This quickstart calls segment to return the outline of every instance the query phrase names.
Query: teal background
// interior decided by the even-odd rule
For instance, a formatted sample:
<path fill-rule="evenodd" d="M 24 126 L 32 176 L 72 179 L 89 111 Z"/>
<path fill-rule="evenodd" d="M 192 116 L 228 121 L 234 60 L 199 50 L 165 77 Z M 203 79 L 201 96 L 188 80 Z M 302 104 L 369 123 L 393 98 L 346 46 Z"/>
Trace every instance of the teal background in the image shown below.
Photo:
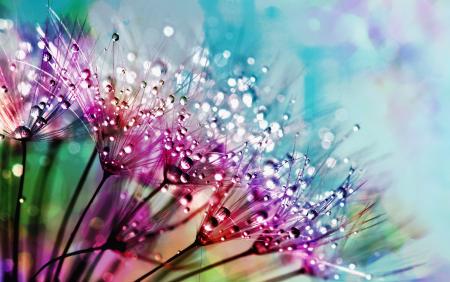
<path fill-rule="evenodd" d="M 138 35 L 135 44 L 145 50 L 145 42 L 139 42 L 152 37 L 146 25 L 154 26 L 156 30 L 168 23 L 174 26 L 176 34 L 193 33 L 195 42 L 203 42 L 214 54 L 229 49 L 233 55 L 251 56 L 270 67 L 273 82 L 285 95 L 296 98 L 306 121 L 317 119 L 330 104 L 339 110 L 339 119 L 343 127 L 358 123 L 363 127 L 359 135 L 350 141 L 354 148 L 365 148 L 366 157 L 378 159 L 371 168 L 373 177 L 370 181 L 378 182 L 388 188 L 383 204 L 391 217 L 411 239 L 401 258 L 408 262 L 417 259 L 429 263 L 416 274 L 423 281 L 440 281 L 446 277 L 444 270 L 450 259 L 449 225 L 450 211 L 450 175 L 448 162 L 450 138 L 449 112 L 450 68 L 447 62 L 450 48 L 450 2 L 442 0 L 398 0 L 394 1 L 372 0 L 263 1 L 237 0 L 214 1 L 206 0 L 170 1 L 116 0 L 112 1 L 63 0 L 50 2 L 57 13 L 75 20 L 87 19 L 94 35 L 108 39 L 118 20 Z M 16 19 L 25 27 L 45 20 L 47 14 L 46 1 L 23 1 L 0 1 L 1 16 Z M 173 44 L 187 45 L 189 41 L 180 40 Z M 295 80 L 288 88 L 283 82 Z M 217 74 L 225 69 L 216 69 Z"/>

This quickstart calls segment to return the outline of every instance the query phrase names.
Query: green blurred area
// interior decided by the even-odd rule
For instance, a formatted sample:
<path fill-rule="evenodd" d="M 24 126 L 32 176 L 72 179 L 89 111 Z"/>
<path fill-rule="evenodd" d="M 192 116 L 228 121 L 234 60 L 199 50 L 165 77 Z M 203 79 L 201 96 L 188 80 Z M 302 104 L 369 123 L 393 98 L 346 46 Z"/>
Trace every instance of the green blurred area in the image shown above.
<path fill-rule="evenodd" d="M 30 24 L 34 26 L 37 23 L 44 23 L 48 14 L 48 4 L 61 17 L 73 21 L 83 22 L 87 18 L 89 6 L 95 1 L 85 0 L 40 0 L 0 0 L 0 16 L 16 20 L 21 24 Z"/>
<path fill-rule="evenodd" d="M 62 215 L 87 161 L 92 151 L 93 146 L 91 141 L 78 141 L 74 140 L 60 143 L 46 143 L 40 142 L 27 144 L 27 162 L 25 178 L 25 187 L 24 196 L 25 200 L 23 206 L 24 215 L 21 219 L 23 224 L 30 224 L 30 218 L 33 219 L 37 212 L 36 199 L 43 196 L 42 209 L 45 213 L 41 221 L 45 222 L 48 228 L 56 227 L 59 223 Z M 17 143 L 4 141 L 0 146 L 0 151 L 2 155 L 1 169 L 1 201 L 2 205 L 0 209 L 2 218 L 13 215 L 12 210 L 16 195 L 14 192 L 18 187 L 19 181 L 19 177 L 13 173 L 15 169 L 21 162 L 21 155 L 20 144 Z M 86 193 L 81 198 L 90 196 L 89 190 L 91 185 L 86 185 Z M 92 178 L 96 176 L 97 167 L 96 170 L 91 171 L 90 177 Z"/>

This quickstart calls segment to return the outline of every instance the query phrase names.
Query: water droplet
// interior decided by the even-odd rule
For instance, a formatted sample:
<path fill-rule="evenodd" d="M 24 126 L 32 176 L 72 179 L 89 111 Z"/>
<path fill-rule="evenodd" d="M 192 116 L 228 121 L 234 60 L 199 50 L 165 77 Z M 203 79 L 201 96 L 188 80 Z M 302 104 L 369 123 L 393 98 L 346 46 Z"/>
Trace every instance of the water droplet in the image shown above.
<path fill-rule="evenodd" d="M 105 156 L 107 156 L 109 154 L 110 150 L 111 149 L 107 146 L 105 146 L 102 151 L 102 155 Z"/>
<path fill-rule="evenodd" d="M 167 98 L 167 103 L 169 104 L 173 104 L 175 101 L 175 96 L 173 95 L 169 95 Z"/>
<path fill-rule="evenodd" d="M 180 199 L 180 204 L 184 206 L 188 204 L 192 201 L 193 198 L 191 194 L 187 194 Z"/>
<path fill-rule="evenodd" d="M 221 207 L 218 212 L 216 217 L 219 221 L 220 222 L 221 222 L 227 218 L 230 217 L 231 213 L 230 210 L 225 207 Z"/>
<path fill-rule="evenodd" d="M 173 27 L 168 25 L 163 28 L 163 32 L 166 37 L 170 37 L 173 36 L 175 31 Z"/>
<path fill-rule="evenodd" d="M 91 75 L 91 71 L 88 69 L 83 69 L 81 72 L 81 78 L 84 80 L 88 79 L 88 77 L 89 79 Z"/>
<path fill-rule="evenodd" d="M 188 183 L 189 181 L 189 175 L 185 173 L 182 173 L 180 177 L 181 184 L 182 183 Z"/>
<path fill-rule="evenodd" d="M 211 231 L 216 227 L 220 224 L 219 223 L 218 220 L 214 217 L 210 217 L 207 221 L 204 226 L 204 229 L 207 231 Z"/>
<path fill-rule="evenodd" d="M 178 167 L 174 166 L 169 166 L 171 167 L 167 168 L 165 177 L 166 177 L 167 180 L 172 183 L 179 183 L 182 172 Z"/>
<path fill-rule="evenodd" d="M 267 177 L 272 176 L 275 174 L 277 166 L 275 162 L 271 160 L 269 160 L 265 162 L 263 168 L 263 175 Z"/>
<path fill-rule="evenodd" d="M 183 170 L 187 170 L 191 168 L 193 164 L 192 158 L 191 160 L 189 157 L 184 157 L 181 161 L 181 167 Z"/>
<path fill-rule="evenodd" d="M 43 54 L 43 58 L 42 56 L 43 61 L 48 62 L 52 59 L 52 55 L 47 51 L 46 50 Z"/>
<path fill-rule="evenodd" d="M 341 187 L 336 190 L 336 194 L 339 199 L 342 199 L 347 197 L 347 192 L 345 188 Z"/>
<path fill-rule="evenodd" d="M 300 235 L 300 230 L 294 227 L 293 226 L 289 232 L 289 236 L 292 238 L 298 238 Z"/>
<path fill-rule="evenodd" d="M 162 61 L 160 60 L 156 60 L 156 61 L 152 63 L 151 72 L 154 76 L 158 77 L 167 73 L 168 69 L 167 65 Z"/>
<path fill-rule="evenodd" d="M 14 164 L 11 169 L 13 174 L 15 177 L 19 177 L 22 176 L 23 172 L 23 165 L 21 164 Z"/>
<path fill-rule="evenodd" d="M 256 213 L 256 221 L 259 223 L 261 223 L 265 221 L 268 217 L 268 213 L 266 211 L 262 210 Z"/>
<path fill-rule="evenodd" d="M 40 116 L 36 118 L 36 120 L 35 124 L 39 127 L 43 126 L 47 124 L 47 120 L 41 116 Z"/>
<path fill-rule="evenodd" d="M 15 139 L 20 140 L 26 140 L 30 138 L 32 134 L 30 129 L 28 127 L 24 126 L 20 126 L 18 127 L 17 127 L 13 134 Z"/>
<path fill-rule="evenodd" d="M 187 97 L 186 96 L 182 96 L 180 99 L 180 104 L 184 106 L 185 105 L 187 104 Z"/>
<path fill-rule="evenodd" d="M 214 175 L 214 179 L 217 181 L 221 181 L 225 178 L 224 177 L 223 173 L 217 173 Z"/>
<path fill-rule="evenodd" d="M 307 218 L 310 220 L 312 220 L 318 216 L 318 214 L 315 210 L 311 209 L 312 210 L 309 210 L 307 214 Z"/>
<path fill-rule="evenodd" d="M 298 187 L 295 185 L 291 185 L 293 186 L 288 187 L 286 191 L 286 195 L 289 196 L 293 196 Z"/>
<path fill-rule="evenodd" d="M 71 46 L 71 51 L 75 53 L 79 51 L 79 47 L 77 43 L 73 43 Z"/>
<path fill-rule="evenodd" d="M 128 154 L 132 153 L 133 147 L 131 144 L 128 145 L 123 148 L 123 151 L 127 154 Z"/>
<path fill-rule="evenodd" d="M 69 101 L 65 100 L 61 102 L 61 108 L 64 109 L 68 109 L 70 107 L 71 103 Z"/>
<path fill-rule="evenodd" d="M 34 118 L 38 118 L 37 117 L 42 115 L 43 111 L 39 106 L 35 105 L 31 107 L 30 112 L 30 116 Z"/>
<path fill-rule="evenodd" d="M 105 87 L 105 90 L 109 93 L 113 91 L 113 88 L 111 84 L 107 84 Z"/>
<path fill-rule="evenodd" d="M 113 42 L 117 42 L 119 39 L 119 34 L 117 33 L 113 33 L 112 36 L 112 40 Z"/>

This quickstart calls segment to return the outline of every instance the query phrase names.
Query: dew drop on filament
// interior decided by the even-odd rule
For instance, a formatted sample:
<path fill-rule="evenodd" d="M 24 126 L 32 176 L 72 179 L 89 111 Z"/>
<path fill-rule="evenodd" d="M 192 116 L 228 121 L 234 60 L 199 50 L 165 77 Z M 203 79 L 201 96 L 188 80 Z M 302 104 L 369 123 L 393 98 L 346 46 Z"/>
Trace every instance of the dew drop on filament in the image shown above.
<path fill-rule="evenodd" d="M 187 194 L 180 199 L 180 204 L 184 206 L 185 206 L 191 202 L 193 198 L 191 194 Z"/>
<path fill-rule="evenodd" d="M 49 62 L 52 58 L 52 57 L 50 53 L 46 51 L 45 51 L 42 58 L 44 60 L 42 61 Z"/>
<path fill-rule="evenodd" d="M 182 96 L 180 99 L 180 104 L 184 106 L 185 105 L 187 104 L 187 97 L 186 96 Z"/>
<path fill-rule="evenodd" d="M 345 188 L 341 187 L 337 189 L 336 194 L 339 199 L 341 199 L 346 198 L 347 194 L 347 192 Z"/>
<path fill-rule="evenodd" d="M 221 207 L 217 214 L 217 216 L 216 216 L 218 220 L 219 221 L 221 222 L 222 221 L 229 217 L 230 217 L 231 213 L 230 210 L 225 207 Z"/>
<path fill-rule="evenodd" d="M 222 181 L 224 179 L 224 175 L 221 173 L 217 173 L 214 175 L 214 179 L 217 181 Z"/>
<path fill-rule="evenodd" d="M 182 173 L 180 169 L 178 167 L 174 166 L 170 166 L 167 170 L 165 176 L 168 181 L 172 183 L 178 183 L 180 182 L 180 178 Z"/>
<path fill-rule="evenodd" d="M 61 108 L 64 109 L 68 109 L 70 106 L 71 105 L 70 102 L 69 102 L 66 100 L 65 100 L 61 102 Z"/>
<path fill-rule="evenodd" d="M 113 42 L 117 42 L 119 39 L 119 34 L 117 33 L 113 33 L 112 36 L 112 40 Z"/>
<path fill-rule="evenodd" d="M 78 44 L 74 43 L 71 45 L 71 50 L 74 54 L 75 53 L 79 51 L 79 47 Z"/>
<path fill-rule="evenodd" d="M 43 111 L 42 110 L 39 106 L 35 105 L 31 107 L 30 112 L 30 116 L 34 118 L 38 118 L 36 117 L 41 116 Z"/>
<path fill-rule="evenodd" d="M 31 130 L 27 127 L 25 126 L 21 126 L 17 127 L 13 134 L 15 139 L 20 140 L 26 140 L 30 138 L 32 133 L 31 134 Z"/>
<path fill-rule="evenodd" d="M 110 150 L 111 149 L 107 146 L 105 146 L 102 151 L 102 155 L 105 156 L 107 156 L 109 154 Z"/>
<path fill-rule="evenodd" d="M 192 158 L 191 160 L 189 157 L 184 157 L 181 161 L 181 167 L 183 170 L 187 170 L 191 168 L 193 164 Z"/>
<path fill-rule="evenodd" d="M 89 78 L 91 75 L 91 73 L 89 69 L 85 69 L 81 71 L 81 78 L 85 80 Z"/>
<path fill-rule="evenodd" d="M 185 183 L 184 184 L 189 182 L 189 175 L 185 173 L 182 173 L 180 177 L 180 178 L 181 183 Z"/>
<path fill-rule="evenodd" d="M 218 221 L 215 217 L 210 217 L 206 223 L 205 222 L 204 229 L 209 232 L 213 230 L 214 228 L 218 226 L 219 222 Z"/>
<path fill-rule="evenodd" d="M 309 210 L 307 214 L 307 218 L 310 220 L 312 220 L 318 216 L 318 214 L 315 210 L 311 209 L 312 210 Z"/>
<path fill-rule="evenodd" d="M 133 149 L 132 145 L 128 144 L 130 145 L 125 146 L 124 149 L 123 149 L 126 154 L 128 154 L 132 153 Z"/>

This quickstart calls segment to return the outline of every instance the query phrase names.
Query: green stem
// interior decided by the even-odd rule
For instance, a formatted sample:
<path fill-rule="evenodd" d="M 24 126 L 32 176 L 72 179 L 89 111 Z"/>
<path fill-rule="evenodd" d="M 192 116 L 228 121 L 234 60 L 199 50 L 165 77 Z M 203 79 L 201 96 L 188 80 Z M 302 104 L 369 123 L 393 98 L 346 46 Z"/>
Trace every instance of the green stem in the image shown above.
<path fill-rule="evenodd" d="M 60 248 L 61 244 L 63 240 L 68 223 L 83 187 L 85 182 L 94 162 L 97 152 L 95 146 L 88 161 L 79 180 L 74 192 L 66 209 L 58 231 L 52 252 L 51 257 L 56 257 Z M 51 276 L 53 272 L 53 265 L 47 270 L 46 281 L 51 280 Z"/>
<path fill-rule="evenodd" d="M 15 213 L 14 223 L 13 240 L 13 272 L 12 276 L 14 281 L 18 281 L 19 273 L 19 248 L 20 242 L 19 244 L 20 238 L 20 219 L 21 207 L 23 199 L 23 194 L 25 178 L 27 149 L 26 148 L 26 141 L 21 141 L 22 151 L 22 174 L 20 178 L 19 190 L 17 195 Z"/>
<path fill-rule="evenodd" d="M 38 183 L 37 187 L 33 191 L 32 205 L 37 209 L 29 218 L 29 234 L 32 235 L 28 243 L 29 252 L 32 256 L 33 260 L 32 260 L 29 272 L 30 275 L 36 271 L 37 263 L 42 253 L 42 247 L 39 241 L 42 237 L 45 226 L 43 222 L 43 208 L 49 191 L 49 176 L 56 162 L 58 152 L 62 144 L 61 140 L 57 140 L 50 143 L 50 146 L 48 156 L 48 162 L 44 163 L 40 169 L 38 179 L 36 182 Z"/>
<path fill-rule="evenodd" d="M 12 207 L 11 202 L 14 203 L 15 195 L 12 194 L 10 182 L 3 177 L 3 172 L 8 169 L 9 159 L 9 142 L 5 140 L 1 141 L 2 143 L 2 150 L 0 166 L 1 188 L 0 206 L 1 216 L 0 214 L 1 222 L 1 226 L 0 228 L 1 232 L 0 236 L 1 240 L 1 254 L 0 254 L 2 258 L 11 258 L 11 234 L 10 230 L 12 229 Z M 3 268 L 3 280 L 12 280 L 12 275 L 11 271 Z"/>

